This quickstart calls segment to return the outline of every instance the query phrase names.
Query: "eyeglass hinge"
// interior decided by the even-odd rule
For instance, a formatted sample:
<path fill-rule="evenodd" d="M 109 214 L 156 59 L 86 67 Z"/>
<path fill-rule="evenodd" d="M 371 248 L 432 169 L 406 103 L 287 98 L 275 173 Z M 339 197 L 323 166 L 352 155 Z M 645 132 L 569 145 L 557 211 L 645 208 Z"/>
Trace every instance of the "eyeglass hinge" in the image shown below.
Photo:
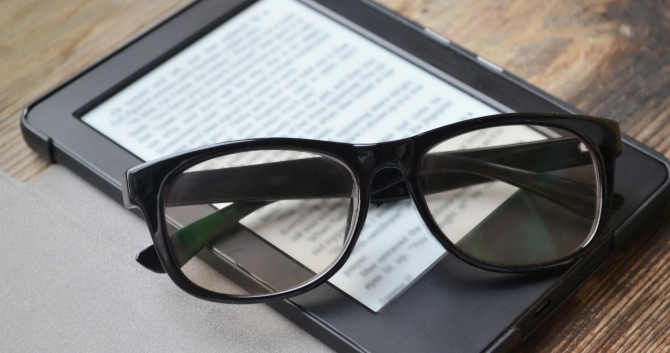
<path fill-rule="evenodd" d="M 144 267 L 156 273 L 166 273 L 161 263 L 154 245 L 152 245 L 139 252 L 136 256 L 136 261 Z"/>

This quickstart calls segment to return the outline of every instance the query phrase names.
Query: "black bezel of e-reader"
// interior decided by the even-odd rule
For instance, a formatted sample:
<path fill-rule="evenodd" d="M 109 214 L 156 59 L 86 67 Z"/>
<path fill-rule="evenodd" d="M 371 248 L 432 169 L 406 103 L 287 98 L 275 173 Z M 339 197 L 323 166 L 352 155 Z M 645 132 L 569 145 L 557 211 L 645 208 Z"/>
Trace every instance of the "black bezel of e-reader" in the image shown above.
<path fill-rule="evenodd" d="M 398 298 L 378 313 L 374 314 L 327 283 L 310 292 L 292 299 L 273 303 L 272 307 L 336 350 L 360 352 L 453 351 L 463 352 L 506 351 L 525 338 L 583 284 L 634 232 L 670 195 L 668 185 L 669 162 L 660 154 L 624 136 L 624 152 L 617 162 L 615 190 L 625 197 L 624 205 L 611 218 L 609 236 L 593 254 L 568 268 L 538 275 L 516 275 L 493 273 L 477 269 L 448 255 Z M 22 115 L 21 126 L 24 138 L 31 147 L 52 161 L 67 166 L 116 200 L 121 202 L 120 177 L 129 168 L 141 163 L 139 159 L 77 118 L 254 2 L 246 0 L 200 0 L 185 8 L 29 105 Z M 496 101 L 513 111 L 572 112 L 576 110 L 517 78 L 478 56 L 370 1 L 356 0 L 313 0 L 317 4 L 439 71 L 453 83 L 479 99 Z"/>

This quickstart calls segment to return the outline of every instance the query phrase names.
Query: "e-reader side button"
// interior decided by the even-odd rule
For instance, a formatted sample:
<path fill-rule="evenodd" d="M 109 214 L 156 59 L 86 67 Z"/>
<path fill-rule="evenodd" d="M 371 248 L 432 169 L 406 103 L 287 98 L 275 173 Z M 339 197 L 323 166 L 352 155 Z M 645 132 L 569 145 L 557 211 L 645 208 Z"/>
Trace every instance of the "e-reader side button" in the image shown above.
<path fill-rule="evenodd" d="M 593 253 L 581 260 L 571 268 L 571 270 L 566 273 L 562 279 L 563 291 L 564 289 L 566 297 L 571 296 L 580 287 L 585 283 L 585 279 L 592 275 L 609 257 L 612 253 L 613 246 L 612 246 L 610 241 L 606 241 L 598 246 Z"/>
<path fill-rule="evenodd" d="M 497 72 L 502 73 L 504 72 L 504 69 L 497 65 L 480 56 L 477 56 L 476 59 L 485 66 L 490 69 Z"/>
<path fill-rule="evenodd" d="M 451 41 L 447 38 L 436 32 L 428 28 L 423 28 L 424 33 L 429 37 L 441 44 L 448 46 L 451 44 Z"/>

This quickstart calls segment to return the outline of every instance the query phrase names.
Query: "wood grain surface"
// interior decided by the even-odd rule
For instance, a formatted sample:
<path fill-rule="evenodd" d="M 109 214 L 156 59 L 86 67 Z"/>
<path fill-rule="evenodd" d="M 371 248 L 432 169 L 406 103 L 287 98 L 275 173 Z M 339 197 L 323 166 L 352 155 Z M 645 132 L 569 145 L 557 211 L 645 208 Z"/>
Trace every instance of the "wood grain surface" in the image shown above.
<path fill-rule="evenodd" d="M 517 0 L 378 0 L 384 5 L 440 33 L 548 92 L 590 114 L 614 119 L 620 122 L 623 131 L 670 157 L 670 0 L 563 0 L 539 1 Z M 135 36 L 148 26 L 187 4 L 188 0 L 0 0 L 0 170 L 20 180 L 29 180 L 49 165 L 25 145 L 19 131 L 19 113 L 30 100 L 94 62 L 107 53 Z M 619 352 L 670 352 L 670 205 L 664 206 L 627 246 L 619 253 L 562 308 L 518 349 L 524 352 L 614 351 Z"/>

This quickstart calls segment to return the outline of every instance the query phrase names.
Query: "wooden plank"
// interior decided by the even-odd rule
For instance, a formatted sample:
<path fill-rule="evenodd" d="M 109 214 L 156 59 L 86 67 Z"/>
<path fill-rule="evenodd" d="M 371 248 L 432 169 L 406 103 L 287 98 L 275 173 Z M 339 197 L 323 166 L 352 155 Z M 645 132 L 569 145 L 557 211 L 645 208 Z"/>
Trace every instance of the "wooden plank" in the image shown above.
<path fill-rule="evenodd" d="M 552 94 L 591 114 L 612 118 L 621 123 L 624 132 L 670 156 L 670 74 L 670 5 L 667 0 L 566 0 L 562 1 L 486 0 L 379 0 L 385 5 L 453 40 Z M 188 0 L 154 0 L 132 1 L 108 0 L 2 0 L 0 6 L 0 170 L 20 180 L 29 180 L 49 165 L 25 145 L 18 129 L 18 113 L 30 100 L 94 62 L 111 50 L 137 35 L 143 29 L 188 3 Z M 670 270 L 670 221 L 666 221 L 670 205 L 666 205 L 639 233 L 637 237 L 521 347 L 521 351 L 668 351 L 670 346 Z"/>
<path fill-rule="evenodd" d="M 0 171 L 20 180 L 27 180 L 39 174 L 49 164 L 27 147 L 19 131 L 19 113 L 31 100 L 90 65 L 110 51 L 136 36 L 153 23 L 172 13 L 190 1 L 184 0 L 105 1 L 95 0 L 5 0 L 0 3 L 0 124 Z"/>

